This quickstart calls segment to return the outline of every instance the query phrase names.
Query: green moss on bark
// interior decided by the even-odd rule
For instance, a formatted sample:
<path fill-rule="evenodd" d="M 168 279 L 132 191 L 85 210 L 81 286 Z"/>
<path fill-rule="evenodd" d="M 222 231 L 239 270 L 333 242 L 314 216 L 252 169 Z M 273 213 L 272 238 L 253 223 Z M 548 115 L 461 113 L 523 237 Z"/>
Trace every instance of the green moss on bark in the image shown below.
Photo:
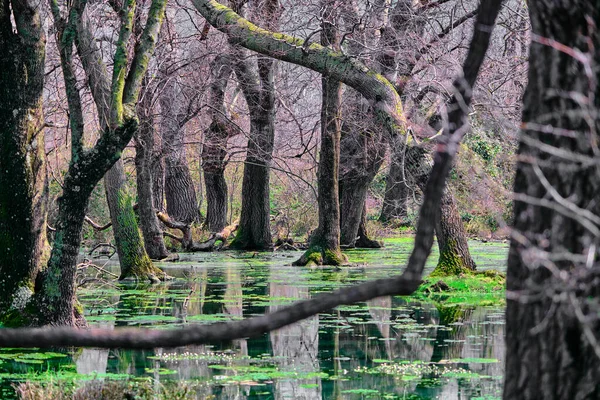
<path fill-rule="evenodd" d="M 456 248 L 456 242 L 455 244 L 451 238 L 442 251 L 436 267 L 430 276 L 457 276 L 462 274 L 474 272 L 465 261 L 461 255 L 451 249 Z"/>
<path fill-rule="evenodd" d="M 338 266 L 347 265 L 348 261 L 347 257 L 340 250 L 328 249 L 325 248 L 319 244 L 312 244 L 300 258 L 291 265 L 297 266 L 318 266 L 323 265 Z"/>

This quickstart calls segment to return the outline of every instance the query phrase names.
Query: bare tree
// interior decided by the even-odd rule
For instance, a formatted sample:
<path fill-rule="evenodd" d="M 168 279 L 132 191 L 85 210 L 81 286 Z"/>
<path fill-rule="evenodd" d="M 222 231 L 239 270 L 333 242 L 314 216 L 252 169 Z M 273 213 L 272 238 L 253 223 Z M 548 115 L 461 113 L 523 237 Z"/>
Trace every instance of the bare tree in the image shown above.
<path fill-rule="evenodd" d="M 318 202 L 319 224 L 316 230 L 311 235 L 309 249 L 293 265 L 341 265 L 347 262 L 347 258 L 342 254 L 340 246 L 340 213 L 338 181 L 339 175 L 341 128 L 341 111 L 342 85 L 340 81 L 327 75 L 327 69 L 322 74 L 321 136 L 320 156 L 318 167 Z M 327 0 L 323 0 L 322 5 L 321 45 L 339 51 L 339 35 L 335 26 L 336 24 L 338 3 Z"/>

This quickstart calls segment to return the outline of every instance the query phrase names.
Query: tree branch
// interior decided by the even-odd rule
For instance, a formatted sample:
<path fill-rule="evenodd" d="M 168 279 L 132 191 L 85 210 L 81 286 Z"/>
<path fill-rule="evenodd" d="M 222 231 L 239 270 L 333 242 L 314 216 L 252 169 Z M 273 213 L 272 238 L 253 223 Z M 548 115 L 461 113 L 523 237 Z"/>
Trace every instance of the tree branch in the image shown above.
<path fill-rule="evenodd" d="M 195 7 L 215 28 L 227 34 L 231 41 L 246 48 L 271 57 L 306 67 L 334 79 L 338 80 L 355 89 L 371 102 L 374 108 L 390 117 L 396 129 L 404 129 L 406 122 L 401 100 L 393 86 L 387 79 L 356 60 L 345 55 L 341 52 L 332 50 L 315 43 L 305 46 L 304 40 L 288 35 L 269 31 L 261 28 L 241 17 L 232 10 L 213 0 L 192 0 Z"/>

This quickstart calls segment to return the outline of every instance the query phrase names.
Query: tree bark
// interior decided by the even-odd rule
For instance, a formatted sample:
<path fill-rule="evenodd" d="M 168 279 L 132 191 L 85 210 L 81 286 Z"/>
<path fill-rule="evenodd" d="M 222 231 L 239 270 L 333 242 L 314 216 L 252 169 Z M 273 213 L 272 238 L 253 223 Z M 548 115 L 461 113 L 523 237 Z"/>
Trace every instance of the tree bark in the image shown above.
<path fill-rule="evenodd" d="M 437 266 L 431 275 L 457 275 L 461 273 L 475 270 L 476 266 L 470 254 L 465 230 L 452 193 L 450 188 L 446 188 L 443 194 L 436 223 L 436 234 L 440 255 Z M 406 171 L 408 181 L 423 190 L 431 173 L 432 163 L 427 150 L 421 147 L 411 146 L 407 150 L 405 155 Z"/>
<path fill-rule="evenodd" d="M 436 234 L 440 255 L 437 266 L 432 273 L 434 275 L 458 275 L 465 272 L 476 270 L 476 265 L 471 256 L 469 251 L 466 232 L 453 195 L 449 186 L 441 199 L 441 213 L 439 222 L 436 227 Z"/>
<path fill-rule="evenodd" d="M 184 141 L 185 131 L 182 124 L 182 108 L 183 94 L 180 89 L 177 77 L 166 75 L 166 85 L 161 95 L 160 101 L 162 113 L 161 126 L 162 145 L 165 164 L 165 173 L 164 190 L 166 202 L 166 209 L 171 218 L 189 224 L 200 221 L 200 215 L 195 188 L 189 169 Z"/>
<path fill-rule="evenodd" d="M 126 178 L 123 167 L 123 163 L 120 158 L 106 174 L 104 179 L 107 201 L 110 212 L 114 236 L 121 269 L 120 279 L 131 277 L 142 280 L 156 281 L 161 276 L 164 280 L 165 275 L 161 270 L 154 266 L 145 249 L 133 208 L 133 199 L 126 185 Z"/>
<path fill-rule="evenodd" d="M 363 238 L 360 245 L 368 245 L 373 242 L 365 236 L 367 232 L 363 230 L 359 236 L 359 231 L 365 211 L 365 204 L 369 187 L 382 163 L 386 147 L 382 145 L 383 135 L 375 130 L 362 130 L 355 123 L 344 123 L 342 129 L 339 184 L 340 199 L 340 222 L 341 236 L 340 241 L 342 246 L 355 247 L 357 237 Z"/>
<path fill-rule="evenodd" d="M 347 263 L 347 258 L 342 254 L 340 246 L 340 210 L 338 182 L 339 178 L 340 147 L 341 133 L 341 82 L 333 78 L 323 75 L 322 80 L 321 135 L 320 155 L 317 174 L 318 180 L 318 201 L 319 225 L 311 237 L 309 248 L 293 265 L 341 265 Z M 323 9 L 322 20 L 321 45 L 339 48 L 339 40 L 335 25 L 335 7 L 326 1 L 322 5 Z"/>
<path fill-rule="evenodd" d="M 17 2 L 2 0 L 0 4 L 0 78 L 0 269 L 0 320 L 5 323 L 4 317 L 11 307 L 19 308 L 25 304 L 33 292 L 33 282 L 41 266 L 47 260 L 46 213 L 48 194 L 44 139 L 44 122 L 42 104 L 45 52 L 45 36 L 42 25 L 38 3 L 29 1 Z M 10 11 L 11 9 L 18 29 L 13 32 Z"/>
<path fill-rule="evenodd" d="M 275 125 L 275 95 L 274 80 L 275 60 L 269 57 L 258 56 L 255 64 L 249 59 L 241 47 L 235 47 L 237 59 L 234 66 L 243 93 L 250 112 L 250 130 L 242 184 L 242 206 L 238 231 L 235 238 L 229 246 L 233 249 L 256 250 L 269 250 L 273 248 L 270 226 L 270 168 L 274 143 Z M 279 4 L 277 0 L 270 0 L 262 4 L 260 8 L 255 10 L 257 17 L 262 14 L 261 19 L 272 28 L 276 28 L 278 24 L 278 12 Z"/>
<path fill-rule="evenodd" d="M 596 3 L 576 1 L 556 2 L 539 0 L 528 4 L 532 28 L 529 62 L 529 82 L 525 93 L 516 178 L 515 182 L 514 227 L 508 259 L 506 329 L 507 354 L 504 399 L 600 399 L 600 363 L 598 306 L 600 266 L 600 216 L 598 158 L 600 92 L 598 66 L 600 62 L 600 10 Z"/>
<path fill-rule="evenodd" d="M 154 139 L 155 135 L 153 111 L 151 98 L 149 93 L 146 93 L 138 107 L 138 114 L 140 118 L 140 125 L 136 133 L 135 140 L 136 155 L 135 157 L 138 203 L 138 212 L 140 225 L 144 242 L 144 246 L 149 257 L 155 260 L 163 259 L 168 256 L 168 252 L 164 243 L 163 234 L 156 212 L 154 205 L 152 166 L 152 157 L 155 148 Z"/>
<path fill-rule="evenodd" d="M 217 232 L 221 230 L 227 225 L 228 189 L 224 174 L 226 165 L 227 147 L 228 138 L 233 134 L 234 130 L 227 121 L 227 111 L 224 105 L 225 93 L 232 70 L 230 65 L 232 60 L 226 56 L 217 56 L 210 67 L 214 78 L 211 87 L 211 104 L 217 109 L 212 112 L 212 121 L 205 135 L 202 152 L 202 165 L 206 191 L 207 204 L 206 225 L 211 232 Z"/>
<path fill-rule="evenodd" d="M 153 206 L 158 211 L 166 211 L 165 207 L 164 192 L 165 171 L 164 170 L 164 158 L 162 154 L 162 150 L 158 150 L 162 147 L 159 143 L 157 146 L 157 151 L 153 153 L 152 158 L 150 164 L 152 180 Z"/>
<path fill-rule="evenodd" d="M 248 250 L 269 250 L 273 247 L 270 229 L 270 168 L 274 139 L 274 104 L 269 100 L 270 105 L 264 109 L 251 112 L 251 125 L 242 184 L 242 206 L 238 233 L 229 248 Z M 263 63 L 268 76 L 269 85 L 272 84 L 272 74 L 273 60 L 263 59 Z M 275 96 L 271 89 L 267 89 L 270 93 L 268 97 Z"/>
<path fill-rule="evenodd" d="M 367 221 L 367 213 L 366 202 L 362 208 L 362 215 L 357 234 L 357 238 L 355 243 L 355 247 L 360 248 L 379 248 L 383 247 L 383 242 L 376 240 L 370 238 L 368 233 L 366 221 Z"/>
<path fill-rule="evenodd" d="M 381 213 L 378 221 L 385 223 L 391 223 L 395 221 L 404 222 L 407 217 L 407 201 L 409 192 L 404 171 L 404 154 L 406 147 L 399 143 L 395 143 L 391 146 L 390 163 L 389 170 L 386 179 L 385 193 Z"/>

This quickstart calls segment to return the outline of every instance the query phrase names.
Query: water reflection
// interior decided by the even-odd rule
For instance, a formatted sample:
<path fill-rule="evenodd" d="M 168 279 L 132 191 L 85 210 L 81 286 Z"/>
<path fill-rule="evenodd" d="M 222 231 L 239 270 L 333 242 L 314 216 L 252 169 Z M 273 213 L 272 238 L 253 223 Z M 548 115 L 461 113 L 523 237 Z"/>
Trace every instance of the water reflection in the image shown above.
<path fill-rule="evenodd" d="M 189 346 L 184 348 L 135 351 L 85 349 L 74 357 L 75 368 L 81 374 L 109 372 L 152 378 L 157 391 L 169 381 L 185 381 L 197 384 L 194 390 L 196 398 L 241 399 L 321 399 L 398 398 L 414 395 L 424 398 L 460 399 L 499 396 L 503 374 L 504 348 L 503 309 L 499 307 L 461 306 L 444 302 L 421 301 L 414 298 L 384 297 L 353 306 L 345 306 L 260 337 L 214 346 Z M 174 326 L 240 319 L 275 311 L 290 303 L 360 281 L 396 274 L 396 267 L 368 267 L 338 272 L 330 270 L 309 270 L 286 265 L 296 254 L 259 255 L 250 259 L 242 253 L 237 257 L 220 258 L 214 255 L 192 255 L 184 263 L 167 265 L 169 274 L 180 278 L 175 281 L 153 286 L 124 286 L 118 290 L 90 290 L 81 292 L 80 298 L 90 316 L 91 323 L 102 327 L 125 326 Z M 6 362 L 0 366 L 3 371 L 23 371 L 23 364 Z M 43 364 L 40 369 L 59 368 Z"/>
<path fill-rule="evenodd" d="M 270 341 L 273 355 L 281 371 L 293 371 L 305 376 L 311 373 L 317 373 L 320 369 L 318 356 L 319 340 L 319 319 L 318 315 L 295 324 L 269 333 Z M 271 265 L 270 270 L 269 296 L 272 300 L 281 298 L 302 300 L 310 298 L 310 293 L 303 276 L 296 274 L 291 275 L 288 271 Z M 321 398 L 321 378 L 315 374 L 313 378 L 295 379 L 284 379 L 275 381 L 274 399 L 291 399 L 308 400 Z M 272 305 L 268 307 L 268 312 L 273 312 L 283 307 L 282 305 Z"/>

